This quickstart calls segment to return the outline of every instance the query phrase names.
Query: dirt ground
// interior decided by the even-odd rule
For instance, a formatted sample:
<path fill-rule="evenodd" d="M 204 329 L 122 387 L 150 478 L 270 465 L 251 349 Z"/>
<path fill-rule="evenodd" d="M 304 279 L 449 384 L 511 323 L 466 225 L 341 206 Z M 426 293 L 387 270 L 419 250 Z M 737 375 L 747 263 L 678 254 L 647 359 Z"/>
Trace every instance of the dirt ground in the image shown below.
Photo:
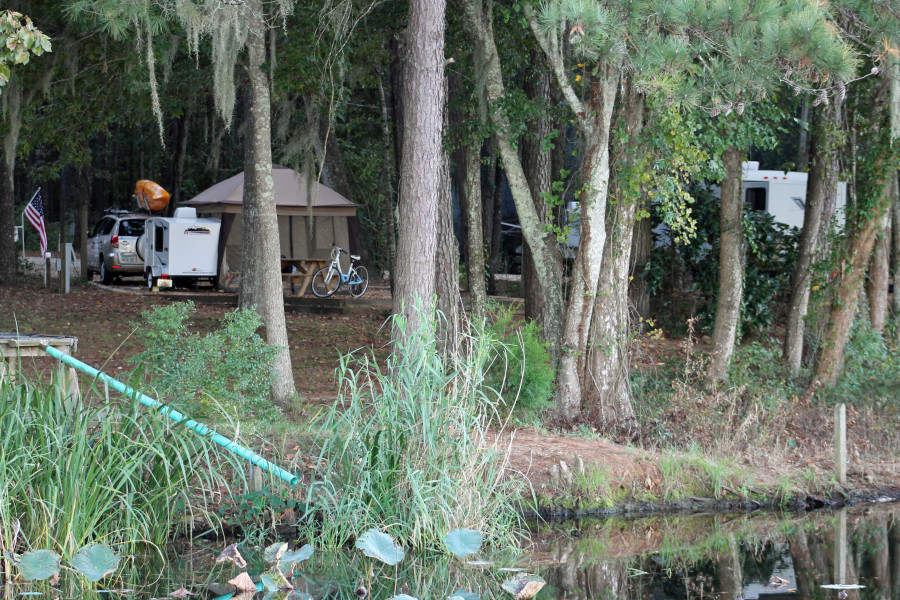
<path fill-rule="evenodd" d="M 141 312 L 173 301 L 172 297 L 147 291 L 141 279 L 125 280 L 108 288 L 95 283 L 74 286 L 68 295 L 46 290 L 38 279 L 29 278 L 14 287 L 0 287 L 0 332 L 43 333 L 78 337 L 78 359 L 115 375 L 129 372 L 134 366 L 128 359 L 141 350 L 135 331 Z M 307 406 L 293 418 L 303 419 L 318 406 L 331 404 L 337 393 L 334 371 L 339 353 L 371 348 L 379 358 L 386 355 L 390 332 L 383 326 L 390 303 L 388 288 L 376 281 L 365 297 L 378 300 L 374 305 L 349 314 L 314 314 L 290 311 L 286 315 L 296 387 Z M 564 461 L 570 469 L 581 459 L 587 464 L 601 465 L 618 487 L 658 492 L 660 483 L 659 453 L 616 444 L 590 431 L 575 436 L 525 427 L 504 431 L 497 443 L 509 452 L 511 470 L 530 481 L 538 494 L 559 494 L 551 474 Z M 823 443 L 821 451 L 812 456 L 791 456 L 787 465 L 785 454 L 745 451 L 728 458 L 745 468 L 761 472 L 756 480 L 769 491 L 786 472 L 814 469 L 826 474 L 831 468 L 828 443 Z M 898 464 L 872 466 L 863 462 L 851 467 L 851 484 L 855 489 L 872 491 L 900 487 Z M 233 306 L 223 304 L 213 305 L 199 304 L 195 324 L 201 329 L 215 326 Z M 647 365 L 662 364 L 660 353 L 677 351 L 678 343 L 669 340 L 656 347 L 643 347 L 640 362 Z M 49 368 L 50 359 L 35 362 L 33 367 L 41 371 Z"/>

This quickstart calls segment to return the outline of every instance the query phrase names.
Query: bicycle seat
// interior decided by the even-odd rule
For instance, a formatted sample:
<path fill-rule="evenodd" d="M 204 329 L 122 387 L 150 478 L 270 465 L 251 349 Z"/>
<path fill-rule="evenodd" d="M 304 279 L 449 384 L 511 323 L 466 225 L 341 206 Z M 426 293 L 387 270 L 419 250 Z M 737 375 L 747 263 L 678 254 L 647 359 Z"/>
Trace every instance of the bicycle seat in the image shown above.
<path fill-rule="evenodd" d="M 360 260 L 360 256 L 358 255 L 350 255 L 350 258 L 355 261 L 356 261 Z"/>

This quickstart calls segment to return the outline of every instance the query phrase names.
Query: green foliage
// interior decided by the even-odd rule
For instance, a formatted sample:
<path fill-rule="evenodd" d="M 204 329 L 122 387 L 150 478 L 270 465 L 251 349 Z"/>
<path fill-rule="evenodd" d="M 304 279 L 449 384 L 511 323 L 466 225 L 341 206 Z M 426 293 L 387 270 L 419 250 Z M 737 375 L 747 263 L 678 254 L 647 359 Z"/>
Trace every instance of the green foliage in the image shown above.
<path fill-rule="evenodd" d="M 268 399 L 273 369 L 272 365 L 279 349 L 267 345 L 256 332 L 262 324 L 258 314 L 251 310 L 236 310 L 226 315 L 219 329 L 203 334 L 192 331 L 191 319 L 196 309 L 191 301 L 159 307 L 144 313 L 136 330 L 146 349 L 131 360 L 143 366 L 157 392 L 199 415 L 210 416 L 223 408 L 229 415 L 254 416 L 273 419 L 277 410 Z"/>
<path fill-rule="evenodd" d="M 309 511 L 322 516 L 320 524 L 310 523 L 302 535 L 319 546 L 339 547 L 366 529 L 390 527 L 390 534 L 408 549 L 441 548 L 445 532 L 458 528 L 478 529 L 494 539 L 509 535 L 519 514 L 512 504 L 520 485 L 502 476 L 505 467 L 502 455 L 485 438 L 490 423 L 496 416 L 496 401 L 484 391 L 484 367 L 493 349 L 491 340 L 482 335 L 464 336 L 456 355 L 440 358 L 432 331 L 407 331 L 407 322 L 395 315 L 392 326 L 397 333 L 397 345 L 383 370 L 374 359 L 346 354 L 338 370 L 342 392 L 329 411 L 317 419 L 319 459 L 323 466 L 317 470 L 309 490 Z"/>
<path fill-rule="evenodd" d="M 773 324 L 779 301 L 787 297 L 790 278 L 796 257 L 800 231 L 774 221 L 772 215 L 745 207 L 744 218 L 746 253 L 740 327 L 741 335 L 755 334 L 765 330 Z M 669 276 L 674 270 L 686 275 L 691 290 L 702 302 L 695 309 L 704 329 L 712 328 L 718 291 L 720 225 L 718 200 L 707 190 L 693 188 L 692 195 L 698 199 L 695 215 L 697 227 L 697 240 L 693 244 L 669 246 L 657 242 L 644 275 L 652 294 L 660 294 L 666 286 L 679 284 Z"/>
<path fill-rule="evenodd" d="M 50 38 L 36 28 L 29 17 L 14 11 L 7 10 L 0 13 L 0 88 L 6 85 L 11 75 L 9 63 L 16 64 L 28 64 L 32 55 L 40 56 L 45 52 L 52 52 Z"/>
<path fill-rule="evenodd" d="M 496 353 L 487 370 L 485 385 L 500 392 L 504 407 L 522 415 L 537 415 L 551 406 L 555 374 L 550 359 L 546 344 L 543 340 L 539 325 L 535 322 L 514 320 L 515 306 L 511 305 L 505 307 L 501 304 L 492 304 L 490 308 L 490 322 L 487 332 L 495 342 Z"/>
<path fill-rule="evenodd" d="M 69 559 L 90 543 L 103 541 L 129 553 L 145 552 L 147 543 L 162 547 L 173 528 L 184 518 L 202 517 L 215 524 L 202 490 L 228 489 L 228 484 L 218 472 L 219 457 L 211 452 L 208 442 L 150 410 L 146 412 L 137 403 L 110 401 L 95 389 L 75 402 L 57 382 L 43 386 L 23 380 L 18 384 L 0 383 L 0 549 L 16 550 L 16 544 L 52 550 Z M 21 533 L 17 536 L 12 524 L 21 523 Z"/>

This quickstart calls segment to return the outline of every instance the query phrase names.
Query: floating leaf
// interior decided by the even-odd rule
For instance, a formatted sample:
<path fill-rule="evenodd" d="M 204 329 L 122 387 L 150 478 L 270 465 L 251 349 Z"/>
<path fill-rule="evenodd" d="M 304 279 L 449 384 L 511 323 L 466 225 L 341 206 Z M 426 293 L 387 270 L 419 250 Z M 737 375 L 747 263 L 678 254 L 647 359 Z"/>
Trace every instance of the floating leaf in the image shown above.
<path fill-rule="evenodd" d="M 308 544 L 295 551 L 286 552 L 282 555 L 278 564 L 278 568 L 282 573 L 293 572 L 294 567 L 299 563 L 304 561 L 310 558 L 314 552 L 314 547 Z"/>
<path fill-rule="evenodd" d="M 285 552 L 289 544 L 285 543 L 276 543 L 269 546 L 265 549 L 263 557 L 266 562 L 277 562 Z"/>
<path fill-rule="evenodd" d="M 264 573 L 260 577 L 260 579 L 265 588 L 271 592 L 275 592 L 281 590 L 293 589 L 293 587 L 287 580 L 282 573 L 277 570 L 273 569 Z"/>
<path fill-rule="evenodd" d="M 256 584 L 252 580 L 246 572 L 243 572 L 231 580 L 227 582 L 235 587 L 238 592 L 251 592 L 255 593 L 257 590 Z"/>
<path fill-rule="evenodd" d="M 417 600 L 416 598 L 405 594 L 399 594 L 395 596 L 394 596 L 387 600 Z"/>
<path fill-rule="evenodd" d="M 285 596 L 284 600 L 313 600 L 313 597 L 308 594 L 301 592 L 297 590 L 293 590 Z"/>
<path fill-rule="evenodd" d="M 56 575 L 60 572 L 60 563 L 61 557 L 53 551 L 47 550 L 36 550 L 27 552 L 21 555 L 16 563 L 15 563 L 19 570 L 19 574 L 27 581 L 40 581 L 48 579 Z"/>
<path fill-rule="evenodd" d="M 522 572 L 526 569 L 521 568 L 505 567 L 497 570 L 499 572 L 510 572 L 515 573 Z"/>
<path fill-rule="evenodd" d="M 404 557 L 404 550 L 395 541 L 390 535 L 373 528 L 369 530 L 356 540 L 356 547 L 363 551 L 365 555 L 379 560 L 389 565 L 395 565 L 401 561 Z"/>
<path fill-rule="evenodd" d="M 481 600 L 477 594 L 464 591 L 463 589 L 459 589 L 449 596 L 451 600 Z"/>
<path fill-rule="evenodd" d="M 462 529 L 457 529 L 445 534 L 444 542 L 450 552 L 462 559 L 471 554 L 476 554 L 480 549 L 482 544 L 483 536 L 482 532 L 476 530 Z"/>
<path fill-rule="evenodd" d="M 229 544 L 216 559 L 216 563 L 231 562 L 236 565 L 239 569 L 243 569 L 247 567 L 246 561 L 239 552 L 236 544 Z"/>
<path fill-rule="evenodd" d="M 535 596 L 542 588 L 546 583 L 544 579 L 536 575 L 525 573 L 521 573 L 513 577 L 504 581 L 501 587 L 505 590 L 514 595 L 517 600 L 529 600 Z"/>
<path fill-rule="evenodd" d="M 190 596 L 196 595 L 188 590 L 183 586 L 177 590 L 173 592 L 169 593 L 169 596 L 175 598 L 182 599 L 186 598 Z"/>
<path fill-rule="evenodd" d="M 103 544 L 96 544 L 80 549 L 71 561 L 71 566 L 78 572 L 87 578 L 90 582 L 97 582 L 107 575 L 111 574 L 117 570 L 120 562 L 120 557 L 110 546 Z"/>

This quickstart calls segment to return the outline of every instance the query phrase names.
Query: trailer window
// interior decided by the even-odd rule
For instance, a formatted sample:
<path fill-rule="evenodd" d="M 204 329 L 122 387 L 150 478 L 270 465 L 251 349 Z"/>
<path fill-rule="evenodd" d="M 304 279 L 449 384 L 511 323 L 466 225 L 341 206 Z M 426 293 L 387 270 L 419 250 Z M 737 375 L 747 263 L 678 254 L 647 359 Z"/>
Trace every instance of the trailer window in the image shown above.
<path fill-rule="evenodd" d="M 155 237 L 154 244 L 154 250 L 158 252 L 165 251 L 166 249 L 164 246 L 164 227 L 155 227 L 154 230 Z"/>
<path fill-rule="evenodd" d="M 767 207 L 766 196 L 766 188 L 750 188 L 746 190 L 745 197 L 745 201 L 753 211 L 765 211 Z"/>

